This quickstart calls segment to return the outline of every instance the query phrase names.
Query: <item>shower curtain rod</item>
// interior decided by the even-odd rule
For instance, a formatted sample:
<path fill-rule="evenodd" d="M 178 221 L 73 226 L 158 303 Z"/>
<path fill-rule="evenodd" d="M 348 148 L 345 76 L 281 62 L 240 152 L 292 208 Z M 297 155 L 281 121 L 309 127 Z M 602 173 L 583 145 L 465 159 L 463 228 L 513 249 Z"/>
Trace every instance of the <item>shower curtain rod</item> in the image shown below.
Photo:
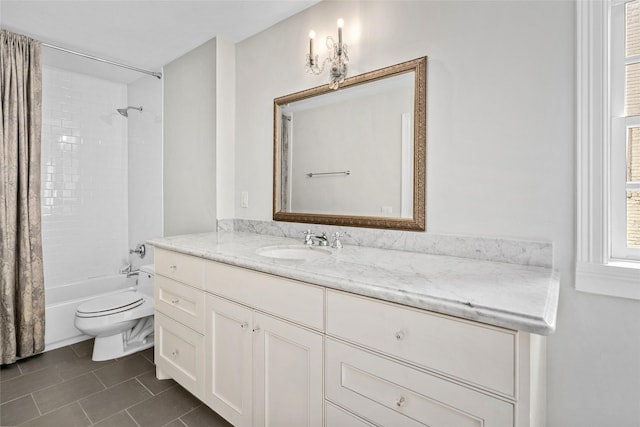
<path fill-rule="evenodd" d="M 48 47 L 53 49 L 62 51 L 97 61 L 128 69 L 135 71 L 153 76 L 159 79 L 163 78 L 162 77 L 162 73 L 150 71 L 120 63 L 108 60 L 94 56 L 79 52 L 64 48 L 54 45 L 48 43 L 42 42 L 42 46 Z"/>

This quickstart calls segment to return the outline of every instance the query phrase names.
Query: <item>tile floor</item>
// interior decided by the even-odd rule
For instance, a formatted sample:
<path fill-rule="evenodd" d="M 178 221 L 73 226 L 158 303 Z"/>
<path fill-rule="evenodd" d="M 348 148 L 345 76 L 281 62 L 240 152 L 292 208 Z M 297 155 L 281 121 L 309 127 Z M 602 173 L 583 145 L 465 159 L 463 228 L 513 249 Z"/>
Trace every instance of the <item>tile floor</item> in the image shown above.
<path fill-rule="evenodd" d="M 162 427 L 231 427 L 227 422 L 172 380 L 156 380 L 153 359 L 153 348 L 119 359 L 101 362 L 91 361 L 93 339 L 28 358 L 9 365 L 2 365 L 0 372 L 0 426 L 69 427 Z"/>

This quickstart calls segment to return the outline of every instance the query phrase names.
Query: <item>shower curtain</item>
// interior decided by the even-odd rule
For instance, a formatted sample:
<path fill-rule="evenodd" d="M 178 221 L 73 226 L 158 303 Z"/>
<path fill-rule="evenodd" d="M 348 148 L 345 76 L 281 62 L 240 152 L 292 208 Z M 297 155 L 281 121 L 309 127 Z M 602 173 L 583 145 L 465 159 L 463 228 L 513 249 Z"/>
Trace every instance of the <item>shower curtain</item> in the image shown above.
<path fill-rule="evenodd" d="M 40 165 L 41 139 L 41 109 L 42 95 L 41 42 L 4 30 L 0 30 L 0 114 L 2 119 L 0 133 L 0 364 L 12 363 L 17 359 L 43 351 L 45 326 L 44 282 L 42 258 L 40 193 L 41 181 Z"/>

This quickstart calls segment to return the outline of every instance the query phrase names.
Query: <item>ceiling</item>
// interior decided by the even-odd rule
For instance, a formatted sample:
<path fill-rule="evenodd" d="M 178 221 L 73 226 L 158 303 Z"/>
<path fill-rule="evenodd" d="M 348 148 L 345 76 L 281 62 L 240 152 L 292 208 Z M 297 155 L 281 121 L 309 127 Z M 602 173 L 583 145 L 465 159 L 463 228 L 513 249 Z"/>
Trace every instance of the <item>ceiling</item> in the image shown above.
<path fill-rule="evenodd" d="M 117 62 L 152 71 L 161 71 L 162 66 L 210 39 L 217 37 L 236 43 L 257 33 L 316 3 L 321 0 L 202 0 L 198 1 L 180 0 L 130 0 L 126 1 L 108 0 L 42 1 L 20 0 L 0 0 L 0 26 L 5 29 L 32 37 L 44 42 Z M 141 74 L 48 48 L 43 48 L 43 62 L 48 65 L 82 72 L 106 79 L 128 83 L 140 78 Z"/>

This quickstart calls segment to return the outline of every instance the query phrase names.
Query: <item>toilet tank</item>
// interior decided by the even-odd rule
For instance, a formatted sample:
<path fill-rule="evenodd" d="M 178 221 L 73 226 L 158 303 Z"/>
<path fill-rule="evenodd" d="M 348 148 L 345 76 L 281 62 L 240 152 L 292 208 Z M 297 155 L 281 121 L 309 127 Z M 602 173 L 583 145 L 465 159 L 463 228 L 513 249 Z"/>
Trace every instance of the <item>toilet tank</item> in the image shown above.
<path fill-rule="evenodd" d="M 154 264 L 146 265 L 140 267 L 140 271 L 138 277 L 138 283 L 137 290 L 142 293 L 152 296 L 154 295 Z"/>

